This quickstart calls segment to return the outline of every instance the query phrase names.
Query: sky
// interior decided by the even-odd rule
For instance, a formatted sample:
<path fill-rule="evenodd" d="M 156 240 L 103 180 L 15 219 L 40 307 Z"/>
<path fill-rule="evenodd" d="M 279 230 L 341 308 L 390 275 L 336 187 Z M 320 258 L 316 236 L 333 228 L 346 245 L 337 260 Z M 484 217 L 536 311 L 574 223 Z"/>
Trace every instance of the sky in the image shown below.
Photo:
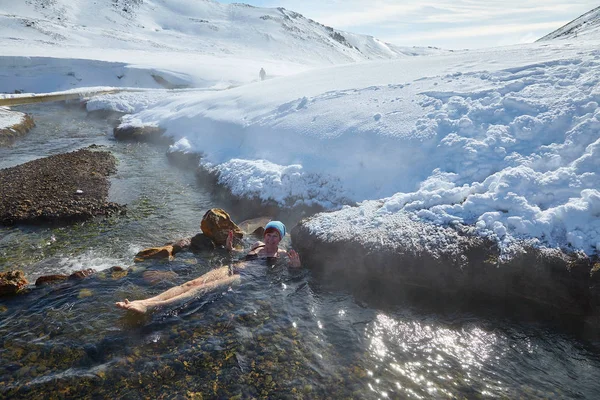
<path fill-rule="evenodd" d="M 541 1 L 525 0 L 480 1 L 464 0 L 407 1 L 387 0 L 366 1 L 360 0 L 250 0 L 243 2 L 259 7 L 281 7 L 298 12 L 307 17 L 334 28 L 355 33 L 371 35 L 388 42 L 404 46 L 433 46 L 448 49 L 469 49 L 500 46 L 533 42 L 583 14 L 599 6 L 598 1 L 584 0 L 577 0 L 566 2 L 562 0 L 545 0 Z M 237 0 L 218 0 L 223 3 L 241 2 Z"/>

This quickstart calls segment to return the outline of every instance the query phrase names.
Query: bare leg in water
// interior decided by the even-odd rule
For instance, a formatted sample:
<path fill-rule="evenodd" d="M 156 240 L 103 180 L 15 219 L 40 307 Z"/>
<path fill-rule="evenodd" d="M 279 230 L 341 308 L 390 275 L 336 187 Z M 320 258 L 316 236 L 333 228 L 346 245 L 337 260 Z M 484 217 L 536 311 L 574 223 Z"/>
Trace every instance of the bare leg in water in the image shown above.
<path fill-rule="evenodd" d="M 140 313 L 145 313 L 157 307 L 175 304 L 223 286 L 235 283 L 240 279 L 239 275 L 229 275 L 229 266 L 225 266 L 212 270 L 198 278 L 170 289 L 154 297 L 142 300 L 130 301 L 126 299 L 122 302 L 115 303 L 116 306 L 123 309 L 134 311 Z"/>

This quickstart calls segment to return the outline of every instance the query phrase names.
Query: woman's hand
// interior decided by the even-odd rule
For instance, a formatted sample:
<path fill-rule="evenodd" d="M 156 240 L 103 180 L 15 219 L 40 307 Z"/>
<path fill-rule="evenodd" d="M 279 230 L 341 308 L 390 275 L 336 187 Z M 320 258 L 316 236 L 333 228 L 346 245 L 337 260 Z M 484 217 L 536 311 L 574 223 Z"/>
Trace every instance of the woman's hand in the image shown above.
<path fill-rule="evenodd" d="M 288 253 L 289 261 L 291 266 L 297 268 L 301 266 L 301 263 L 300 258 L 298 254 L 295 250 L 290 250 Z"/>
<path fill-rule="evenodd" d="M 227 250 L 232 251 L 233 249 L 233 238 L 234 234 L 232 230 L 230 230 L 227 237 L 225 247 Z"/>

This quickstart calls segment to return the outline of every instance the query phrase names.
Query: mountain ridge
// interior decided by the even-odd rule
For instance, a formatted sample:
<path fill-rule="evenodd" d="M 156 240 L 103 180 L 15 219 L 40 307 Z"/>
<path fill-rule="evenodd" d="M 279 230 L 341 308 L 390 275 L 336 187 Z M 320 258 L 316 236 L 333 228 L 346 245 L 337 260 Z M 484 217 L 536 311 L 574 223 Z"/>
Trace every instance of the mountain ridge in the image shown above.
<path fill-rule="evenodd" d="M 28 0 L 12 7 L 10 14 L 0 12 L 0 35 L 3 41 L 15 42 L 31 39 L 44 45 L 93 47 L 97 45 L 110 47 L 124 45 L 130 48 L 155 48 L 178 51 L 192 51 L 213 55 L 231 56 L 258 55 L 267 59 L 277 59 L 312 65 L 326 65 L 436 53 L 443 51 L 435 48 L 401 47 L 386 43 L 371 36 L 342 31 L 323 25 L 296 12 L 282 8 L 261 8 L 239 3 L 223 4 L 210 0 L 192 2 L 187 0 L 97 0 L 91 3 L 80 0 Z"/>
<path fill-rule="evenodd" d="M 575 38 L 579 36 L 584 36 L 595 35 L 600 38 L 600 7 L 596 7 L 554 31 L 535 41 L 538 42 L 557 39 L 568 39 Z"/>

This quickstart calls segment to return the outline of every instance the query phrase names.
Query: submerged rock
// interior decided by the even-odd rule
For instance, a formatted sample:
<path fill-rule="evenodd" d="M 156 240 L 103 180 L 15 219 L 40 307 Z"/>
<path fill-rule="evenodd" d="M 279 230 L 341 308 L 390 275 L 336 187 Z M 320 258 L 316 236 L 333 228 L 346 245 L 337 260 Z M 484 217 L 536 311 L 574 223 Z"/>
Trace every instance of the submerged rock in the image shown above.
<path fill-rule="evenodd" d="M 171 280 L 177 277 L 177 273 L 170 271 L 160 271 L 152 270 L 150 271 L 144 271 L 142 275 L 144 280 L 151 285 L 155 285 L 163 281 L 167 280 Z"/>
<path fill-rule="evenodd" d="M 69 275 L 63 274 L 58 274 L 46 275 L 38 277 L 35 282 L 35 286 L 39 287 L 40 286 L 56 284 L 68 281 L 80 280 L 95 274 L 97 272 L 93 269 L 89 268 L 87 269 L 73 272 Z"/>
<path fill-rule="evenodd" d="M 69 280 L 80 280 L 95 274 L 97 272 L 93 269 L 89 267 L 88 269 L 77 271 L 69 275 Z"/>
<path fill-rule="evenodd" d="M 58 283 L 66 281 L 69 277 L 68 275 L 60 274 L 54 274 L 52 275 L 40 276 L 40 277 L 36 279 L 35 286 L 40 286 Z"/>
<path fill-rule="evenodd" d="M 214 208 L 207 211 L 203 217 L 201 223 L 201 229 L 204 235 L 209 238 L 218 246 L 224 246 L 228 235 L 229 231 L 233 231 L 235 239 L 242 239 L 244 234 L 244 233 L 232 220 L 227 212 L 218 208 Z"/>
<path fill-rule="evenodd" d="M 88 289 L 81 289 L 78 295 L 78 299 L 81 299 L 93 296 L 94 294 L 94 292 L 92 290 Z"/>
<path fill-rule="evenodd" d="M 0 273 L 0 296 L 15 295 L 22 291 L 29 283 L 25 277 L 23 272 L 19 270 L 15 270 L 11 271 L 5 272 Z"/>
<path fill-rule="evenodd" d="M 0 170 L 0 224 L 9 225 L 20 223 L 39 223 L 46 222 L 61 223 L 85 220 L 97 216 L 105 216 L 126 211 L 124 206 L 107 201 L 109 185 L 108 176 L 116 171 L 116 159 L 108 152 L 81 149 L 73 152 L 51 156 L 28 162 L 15 167 Z"/>
<path fill-rule="evenodd" d="M 128 275 L 128 271 L 122 267 L 120 266 L 113 266 L 107 271 L 109 272 L 112 279 L 120 279 Z"/>
<path fill-rule="evenodd" d="M 162 259 L 173 260 L 173 254 L 174 246 L 170 245 L 159 247 L 154 247 L 145 249 L 137 253 L 134 259 L 135 262 L 142 262 L 149 259 Z"/>
<path fill-rule="evenodd" d="M 195 252 L 210 251 L 215 249 L 215 245 L 213 241 L 202 233 L 200 233 L 191 238 L 190 249 L 191 251 Z"/>
<path fill-rule="evenodd" d="M 443 227 L 412 219 L 407 215 L 378 215 L 375 203 L 371 209 L 367 207 L 343 209 L 334 213 L 321 213 L 300 222 L 292 231 L 292 240 L 304 263 L 323 279 L 351 287 L 358 292 L 392 301 L 403 296 L 424 295 L 429 299 L 450 299 L 457 300 L 498 299 L 502 302 L 525 300 L 566 313 L 578 315 L 599 314 L 600 285 L 595 283 L 600 278 L 591 273 L 592 265 L 589 258 L 580 254 L 567 254 L 557 249 L 544 249 L 522 246 L 519 252 L 506 260 L 502 258 L 498 247 L 490 240 L 475 235 L 470 228 L 465 226 Z M 352 226 L 341 224 L 337 221 L 352 221 Z"/>

